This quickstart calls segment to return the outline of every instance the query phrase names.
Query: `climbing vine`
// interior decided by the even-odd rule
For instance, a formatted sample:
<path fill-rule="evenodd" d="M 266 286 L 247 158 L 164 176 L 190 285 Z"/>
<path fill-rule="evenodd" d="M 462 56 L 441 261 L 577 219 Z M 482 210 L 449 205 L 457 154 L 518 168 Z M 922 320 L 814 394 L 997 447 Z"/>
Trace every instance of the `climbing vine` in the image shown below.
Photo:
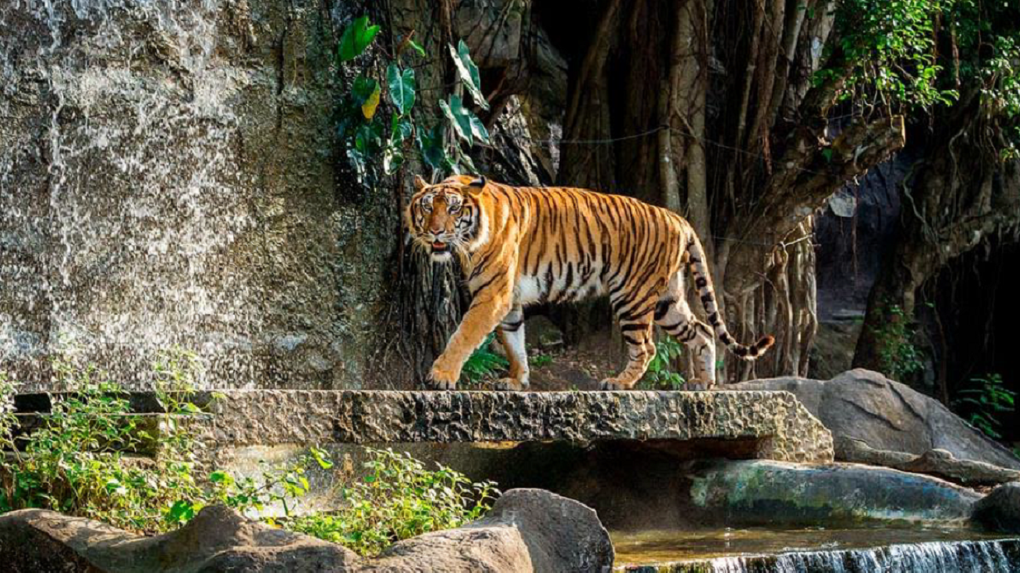
<path fill-rule="evenodd" d="M 362 184 L 375 186 L 383 176 L 394 175 L 404 163 L 408 153 L 416 153 L 421 162 L 436 174 L 458 173 L 476 170 L 467 150 L 475 144 L 490 144 L 490 136 L 484 124 L 470 108 L 462 92 L 466 91 L 475 105 L 484 110 L 490 109 L 482 93 L 479 70 L 472 60 L 467 46 L 461 39 L 456 46 L 450 45 L 449 52 L 459 80 L 453 92 L 436 101 L 441 120 L 430 126 L 415 106 L 418 101 L 418 90 L 412 60 L 426 56 L 425 49 L 415 41 L 411 31 L 398 43 L 392 54 L 384 54 L 385 72 L 381 78 L 369 73 L 360 73 L 355 79 L 340 103 L 338 132 L 346 156 Z M 346 64 L 362 56 L 378 34 L 380 26 L 370 24 L 367 15 L 356 19 L 344 29 L 337 50 L 339 64 Z M 381 113 L 379 108 L 389 109 L 389 113 Z"/>

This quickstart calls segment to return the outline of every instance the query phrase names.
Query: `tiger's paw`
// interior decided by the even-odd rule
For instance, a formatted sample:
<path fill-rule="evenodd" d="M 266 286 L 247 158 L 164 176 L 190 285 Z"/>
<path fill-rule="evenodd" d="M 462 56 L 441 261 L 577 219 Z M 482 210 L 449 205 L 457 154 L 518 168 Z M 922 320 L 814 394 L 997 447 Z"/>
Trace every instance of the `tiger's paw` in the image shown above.
<path fill-rule="evenodd" d="M 687 380 L 685 387 L 686 389 L 692 391 L 704 391 L 711 390 L 714 385 L 712 381 L 707 381 L 695 378 Z"/>
<path fill-rule="evenodd" d="M 508 377 L 497 380 L 493 384 L 493 389 L 497 391 L 526 391 L 528 387 L 527 383 L 522 383 L 516 379 Z"/>
<path fill-rule="evenodd" d="M 600 384 L 600 390 L 605 391 L 621 391 L 628 390 L 632 387 L 624 384 L 620 381 L 615 379 L 604 379 Z"/>
<path fill-rule="evenodd" d="M 451 391 L 457 389 L 457 383 L 456 379 L 445 376 L 438 372 L 433 370 L 426 379 L 425 384 L 426 388 L 443 391 Z"/>

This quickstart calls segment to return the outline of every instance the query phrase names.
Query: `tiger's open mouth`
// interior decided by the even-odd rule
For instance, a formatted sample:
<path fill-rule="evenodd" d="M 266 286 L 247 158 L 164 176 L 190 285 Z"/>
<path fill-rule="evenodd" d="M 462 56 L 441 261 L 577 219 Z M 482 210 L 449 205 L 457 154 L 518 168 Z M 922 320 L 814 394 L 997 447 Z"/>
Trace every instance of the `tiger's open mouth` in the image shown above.
<path fill-rule="evenodd" d="M 431 244 L 432 250 L 434 254 L 444 253 L 449 250 L 449 244 L 437 241 L 435 241 Z"/>

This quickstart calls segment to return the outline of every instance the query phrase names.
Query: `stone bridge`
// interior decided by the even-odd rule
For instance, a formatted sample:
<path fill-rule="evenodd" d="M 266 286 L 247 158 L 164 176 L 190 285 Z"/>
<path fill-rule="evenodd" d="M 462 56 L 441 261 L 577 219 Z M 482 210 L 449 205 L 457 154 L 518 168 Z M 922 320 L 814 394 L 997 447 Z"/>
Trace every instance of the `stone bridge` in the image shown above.
<path fill-rule="evenodd" d="M 208 437 L 221 446 L 234 447 L 296 444 L 467 443 L 543 442 L 558 441 L 581 444 L 603 441 L 634 441 L 728 447 L 740 457 L 802 462 L 827 462 L 833 459 L 832 434 L 789 393 L 770 391 L 728 392 L 516 392 L 458 391 L 452 392 L 372 391 L 227 390 L 211 403 L 212 417 L 207 426 Z"/>

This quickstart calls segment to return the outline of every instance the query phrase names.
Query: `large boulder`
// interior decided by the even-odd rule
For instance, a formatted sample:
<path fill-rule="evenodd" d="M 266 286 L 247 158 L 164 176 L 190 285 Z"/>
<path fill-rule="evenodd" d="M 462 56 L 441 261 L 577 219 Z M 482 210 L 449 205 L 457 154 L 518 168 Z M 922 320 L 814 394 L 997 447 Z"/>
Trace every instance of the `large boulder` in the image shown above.
<path fill-rule="evenodd" d="M 6 573 L 25 573 L 41 571 L 131 573 L 294 572 L 316 571 L 373 573 L 413 571 L 424 572 L 573 572 L 596 571 L 610 567 L 615 556 L 608 535 L 593 510 L 577 502 L 545 491 L 521 489 L 509 491 L 496 502 L 487 517 L 461 528 L 427 534 L 398 543 L 373 559 L 362 558 L 341 546 L 307 536 L 276 529 L 245 518 L 222 506 L 207 507 L 184 528 L 148 539 L 93 521 L 43 510 L 23 510 L 0 516 L 0 560 Z"/>
<path fill-rule="evenodd" d="M 970 517 L 972 505 L 982 497 L 978 493 L 932 477 L 856 464 L 803 465 L 761 460 L 706 462 L 692 473 L 690 496 L 693 510 L 703 512 L 707 519 L 730 525 L 820 525 L 830 527 L 843 523 L 906 521 L 943 523 L 956 521 L 962 524 Z"/>
<path fill-rule="evenodd" d="M 990 493 L 974 505 L 972 517 L 973 521 L 989 529 L 996 531 L 1016 534 L 1020 534 L 1020 483 L 1014 482 L 997 487 Z"/>
<path fill-rule="evenodd" d="M 749 381 L 728 386 L 727 390 L 784 390 L 790 392 L 833 433 L 837 460 L 867 462 L 856 458 L 851 441 L 862 442 L 872 449 L 906 453 L 919 456 L 935 449 L 947 450 L 955 459 L 982 462 L 1020 471 L 1020 461 L 1010 451 L 971 426 L 937 401 L 873 371 L 855 368 L 827 381 L 790 377 Z"/>

